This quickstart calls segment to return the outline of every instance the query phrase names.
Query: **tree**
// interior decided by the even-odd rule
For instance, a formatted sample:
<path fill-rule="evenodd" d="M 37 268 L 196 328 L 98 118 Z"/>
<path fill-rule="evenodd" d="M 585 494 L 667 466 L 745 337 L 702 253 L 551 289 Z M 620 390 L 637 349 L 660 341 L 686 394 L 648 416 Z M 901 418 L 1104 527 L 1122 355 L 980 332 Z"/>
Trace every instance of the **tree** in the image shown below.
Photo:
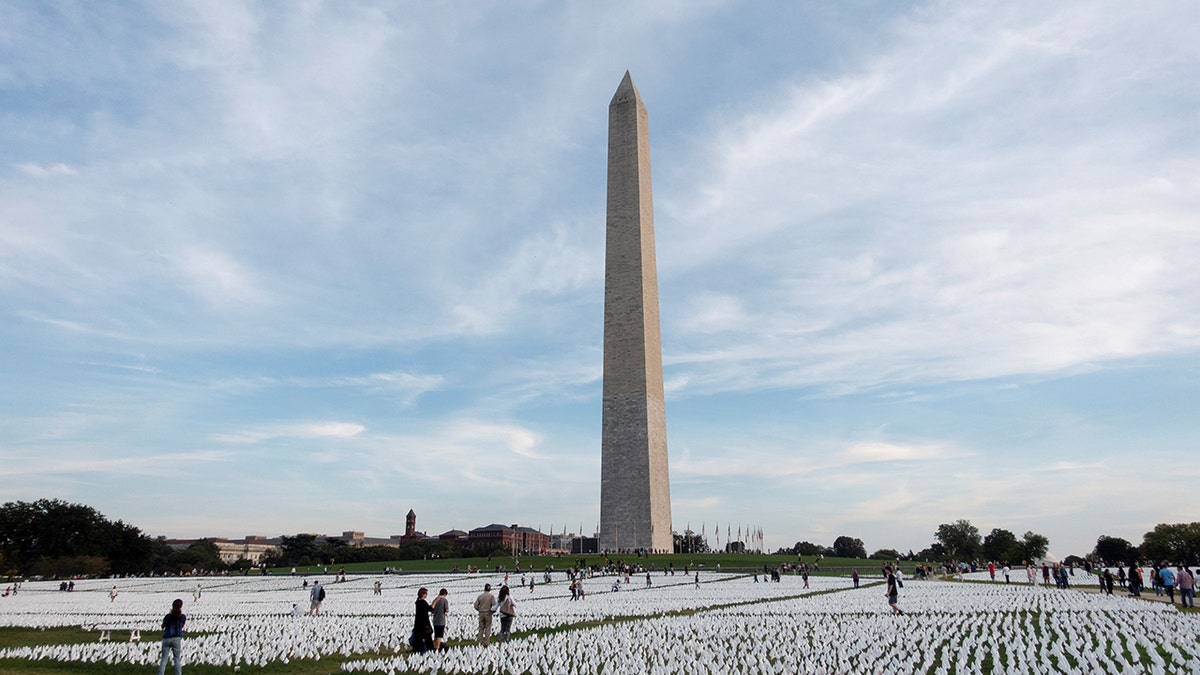
<path fill-rule="evenodd" d="M 901 553 L 893 549 L 881 549 L 871 554 L 870 558 L 884 560 L 898 560 L 902 557 Z"/>
<path fill-rule="evenodd" d="M 1021 559 L 1019 543 L 1015 534 L 1007 529 L 994 528 L 983 540 L 982 551 L 984 557 L 992 561 L 1010 561 L 1014 564 Z"/>
<path fill-rule="evenodd" d="M 56 559 L 76 559 L 67 566 L 83 564 L 84 559 L 100 559 L 105 572 L 121 574 L 150 571 L 154 558 L 153 542 L 139 530 L 120 521 L 111 522 L 92 507 L 56 500 L 43 499 L 33 502 L 9 502 L 0 507 L 0 551 L 8 567 L 27 572 L 36 568 L 58 567 Z M 85 567 L 96 568 L 95 560 L 89 560 Z"/>
<path fill-rule="evenodd" d="M 937 531 L 936 537 L 943 547 L 947 557 L 962 561 L 974 560 L 978 557 L 982 548 L 982 544 L 979 530 L 967 520 L 961 519 L 952 524 L 940 524 Z"/>
<path fill-rule="evenodd" d="M 861 539 L 854 538 L 845 535 L 837 537 L 833 544 L 833 552 L 835 557 L 850 558 L 866 558 L 867 556 L 864 544 Z"/>
<path fill-rule="evenodd" d="M 1028 531 L 1023 534 L 1022 539 L 1018 545 L 1017 551 L 1019 555 L 1012 558 L 1014 562 L 1019 559 L 1027 561 L 1031 563 L 1044 557 L 1048 549 L 1049 543 L 1049 539 L 1042 535 Z"/>
<path fill-rule="evenodd" d="M 1138 561 L 1138 549 L 1130 542 L 1122 538 L 1101 535 L 1097 540 L 1093 553 L 1097 559 L 1109 563 L 1121 563 L 1128 564 Z"/>
<path fill-rule="evenodd" d="M 925 549 L 918 552 L 914 555 L 910 555 L 910 559 L 914 559 L 926 561 L 934 561 L 943 560 L 949 557 L 944 546 L 940 543 L 935 542 Z"/>
<path fill-rule="evenodd" d="M 1187 564 L 1195 564 L 1200 556 L 1200 521 L 1191 523 L 1159 524 L 1152 531 L 1145 533 L 1140 550 L 1143 556 L 1149 560 L 1168 563 L 1173 562 Z"/>
<path fill-rule="evenodd" d="M 181 571 L 196 570 L 212 571 L 224 571 L 225 565 L 221 559 L 219 549 L 215 543 L 207 539 L 199 539 L 191 544 L 185 549 L 178 552 L 173 558 L 176 569 Z"/>
<path fill-rule="evenodd" d="M 319 556 L 316 543 L 316 536 L 309 534 L 299 534 L 295 536 L 281 536 L 279 547 L 278 564 L 273 558 L 272 563 L 276 566 L 305 566 L 317 564 Z"/>
<path fill-rule="evenodd" d="M 825 547 L 806 541 L 801 542 L 797 542 L 792 550 L 793 554 L 804 556 L 815 556 L 822 555 L 825 551 Z"/>
<path fill-rule="evenodd" d="M 685 534 L 673 533 L 674 545 L 674 553 L 705 553 L 709 552 L 709 547 L 704 541 L 700 534 L 688 530 Z"/>

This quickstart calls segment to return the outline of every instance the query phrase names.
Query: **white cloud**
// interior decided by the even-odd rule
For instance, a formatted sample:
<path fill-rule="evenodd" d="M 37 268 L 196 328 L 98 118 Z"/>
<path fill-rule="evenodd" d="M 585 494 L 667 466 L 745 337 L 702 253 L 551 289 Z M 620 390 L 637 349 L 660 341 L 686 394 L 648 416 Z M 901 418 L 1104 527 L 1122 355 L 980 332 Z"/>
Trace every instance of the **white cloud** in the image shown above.
<path fill-rule="evenodd" d="M 690 233 L 660 245 L 675 301 L 687 306 L 666 341 L 676 376 L 695 392 L 841 384 L 858 387 L 903 381 L 945 381 L 1059 371 L 1098 361 L 1197 349 L 1200 278 L 1188 260 L 1200 254 L 1200 189 L 1178 190 L 1199 171 L 1194 152 L 1161 144 L 1191 124 L 1186 115 L 1170 114 L 1148 129 L 1132 104 L 1169 105 L 1173 90 L 1163 73 L 1186 77 L 1183 64 L 1197 55 L 1169 38 L 1164 52 L 1124 38 L 1130 20 L 1145 25 L 1147 18 L 1062 7 L 1051 14 L 1022 7 L 999 12 L 954 6 L 915 15 L 889 50 L 860 68 L 831 80 L 794 82 L 765 113 L 754 109 L 718 136 L 695 191 L 669 195 L 664 209 Z M 720 324 L 730 332 L 714 335 L 708 324 L 714 297 L 738 311 Z"/>
<path fill-rule="evenodd" d="M 323 421 L 257 426 L 235 432 L 215 435 L 214 440 L 225 443 L 251 444 L 278 439 L 346 439 L 353 438 L 363 433 L 367 429 L 363 425 L 351 422 Z"/>
<path fill-rule="evenodd" d="M 69 165 L 62 163 L 56 163 L 45 165 L 30 163 L 22 163 L 14 166 L 27 175 L 37 178 L 46 178 L 58 176 L 74 176 L 78 175 L 78 171 Z"/>

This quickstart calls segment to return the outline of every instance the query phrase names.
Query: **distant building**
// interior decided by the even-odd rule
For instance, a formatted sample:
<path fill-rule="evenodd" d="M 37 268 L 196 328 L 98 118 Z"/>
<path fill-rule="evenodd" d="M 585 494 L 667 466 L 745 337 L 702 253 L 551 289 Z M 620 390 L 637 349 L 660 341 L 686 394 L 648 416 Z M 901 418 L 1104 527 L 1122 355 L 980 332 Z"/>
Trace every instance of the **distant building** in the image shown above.
<path fill-rule="evenodd" d="M 272 551 L 277 547 L 279 540 L 256 535 L 249 535 L 242 539 L 230 539 L 221 537 L 203 538 L 216 545 L 221 561 L 226 564 L 232 564 L 242 558 L 256 565 L 267 553 Z M 202 539 L 166 539 L 167 545 L 176 550 L 184 550 Z"/>
<path fill-rule="evenodd" d="M 595 537 L 578 537 L 572 540 L 570 549 L 571 553 L 576 555 L 595 554 L 599 552 L 599 539 Z"/>
<path fill-rule="evenodd" d="M 518 551 L 527 554 L 544 552 L 550 548 L 550 540 L 547 535 L 535 529 L 514 524 L 509 526 L 494 523 L 487 526 L 476 528 L 468 532 L 468 545 L 472 547 L 481 546 L 486 547 L 510 549 L 514 548 Z"/>

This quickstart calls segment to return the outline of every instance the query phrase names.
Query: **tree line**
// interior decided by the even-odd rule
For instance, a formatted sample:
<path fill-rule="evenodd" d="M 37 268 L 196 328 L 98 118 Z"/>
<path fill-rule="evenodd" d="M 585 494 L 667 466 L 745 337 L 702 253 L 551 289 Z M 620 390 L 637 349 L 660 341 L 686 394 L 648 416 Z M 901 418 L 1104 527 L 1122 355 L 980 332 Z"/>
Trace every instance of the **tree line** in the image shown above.
<path fill-rule="evenodd" d="M 152 538 L 133 525 L 109 520 L 92 507 L 44 498 L 33 502 L 9 502 L 0 507 L 0 569 L 6 576 L 27 575 L 62 577 L 78 575 L 175 574 L 198 570 L 210 572 L 247 569 L 252 565 L 245 558 L 229 564 L 223 562 L 216 544 L 203 538 L 182 549 L 171 547 L 163 537 Z M 880 549 L 868 555 L 862 539 L 841 535 L 828 547 L 801 540 L 789 549 L 779 549 L 777 553 L 832 557 L 948 561 L 995 560 L 1016 564 L 1043 559 L 1049 545 L 1048 537 L 1029 531 L 1020 536 L 1003 528 L 993 528 L 986 536 L 966 519 L 939 525 L 932 544 L 918 552 Z M 300 535 L 282 537 L 280 544 L 260 562 L 272 567 L 304 566 L 433 558 L 482 557 L 505 554 L 508 549 L 472 548 L 453 542 L 415 542 L 399 548 L 380 546 L 355 547 L 338 538 Z M 1088 559 L 1107 563 L 1156 562 L 1200 563 L 1200 522 L 1155 525 L 1138 547 L 1123 538 L 1101 535 Z M 675 534 L 676 552 L 707 552 L 707 544 L 696 533 Z"/>
<path fill-rule="evenodd" d="M 839 536 L 830 548 L 807 541 L 798 542 L 790 549 L 781 549 L 776 552 L 812 556 L 821 555 L 848 558 L 866 558 L 890 560 L 956 561 L 990 560 L 1018 564 L 1024 561 L 1033 562 L 1044 558 L 1049 546 L 1049 538 L 1029 530 L 1019 537 L 1014 532 L 1001 528 L 994 528 L 985 536 L 970 521 L 961 519 L 954 522 L 939 525 L 935 534 L 935 541 L 922 551 L 904 554 L 892 549 L 879 549 L 868 556 L 862 540 L 848 536 Z M 1147 562 L 1200 564 L 1200 522 L 1170 524 L 1162 523 L 1145 533 L 1141 545 L 1136 545 L 1122 538 L 1103 535 L 1098 538 L 1095 548 L 1083 557 L 1069 555 L 1064 562 L 1122 563 Z"/>
<path fill-rule="evenodd" d="M 1100 535 L 1092 554 L 1095 560 L 1113 564 L 1141 562 L 1180 563 L 1187 565 L 1197 564 L 1200 560 L 1200 522 L 1170 524 L 1160 523 L 1152 530 L 1144 534 L 1141 546 L 1136 546 L 1123 538 Z"/>
<path fill-rule="evenodd" d="M 150 537 L 135 526 L 109 519 L 92 507 L 53 499 L 42 499 L 31 502 L 9 502 L 0 507 L 0 571 L 5 576 L 32 576 L 55 577 L 148 574 L 179 574 L 197 570 L 211 573 L 249 569 L 253 564 L 244 558 L 228 563 L 222 560 L 219 549 L 212 540 L 201 539 L 183 548 L 172 547 L 164 537 Z M 455 558 L 473 556 L 503 555 L 507 550 L 492 547 L 472 548 L 453 542 L 416 542 L 399 548 L 382 546 L 352 547 L 343 539 L 299 535 L 283 538 L 280 545 L 260 562 L 273 567 L 321 565 L 420 559 L 430 557 Z"/>
<path fill-rule="evenodd" d="M 1049 538 L 1027 530 L 1021 537 L 1006 529 L 995 528 L 985 536 L 966 519 L 953 522 L 939 525 L 935 534 L 935 541 L 921 551 L 904 554 L 894 549 L 879 549 L 868 556 L 865 545 L 861 539 L 844 535 L 836 538 L 831 547 L 826 547 L 806 541 L 797 542 L 787 554 L 816 556 L 821 555 L 844 558 L 866 558 L 886 560 L 959 561 L 985 560 L 1004 561 L 1016 564 L 1022 561 L 1033 561 L 1041 559 L 1049 548 Z"/>

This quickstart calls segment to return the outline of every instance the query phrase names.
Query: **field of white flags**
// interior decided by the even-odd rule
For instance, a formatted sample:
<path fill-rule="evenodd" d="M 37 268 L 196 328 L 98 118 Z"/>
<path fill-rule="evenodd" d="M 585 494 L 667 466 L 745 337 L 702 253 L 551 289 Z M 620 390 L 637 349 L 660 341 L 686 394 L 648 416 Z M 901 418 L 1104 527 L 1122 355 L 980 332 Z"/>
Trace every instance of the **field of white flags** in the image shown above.
<path fill-rule="evenodd" d="M 317 576 L 328 589 L 320 616 L 293 615 L 293 605 L 308 609 L 308 592 L 300 576 L 94 580 L 77 582 L 73 592 L 60 592 L 58 582 L 29 582 L 14 596 L 0 598 L 0 627 L 77 627 L 96 639 L 82 644 L 27 646 L 0 650 L 0 658 L 156 665 L 159 659 L 159 624 L 174 598 L 183 598 L 188 619 L 184 648 L 185 666 L 241 667 L 243 674 L 265 664 L 325 660 L 329 671 L 404 673 L 862 673 L 1200 673 L 1200 613 L 1185 613 L 1161 603 L 1022 584 L 906 580 L 899 602 L 907 614 L 893 617 L 878 579 L 864 577 L 861 589 L 842 577 L 812 577 L 806 590 L 800 577 L 784 576 L 780 582 L 755 582 L 750 576 L 703 572 L 698 586 L 691 577 L 658 573 L 648 588 L 644 578 L 593 577 L 584 581 L 586 598 L 573 602 L 563 573 L 545 585 L 538 573 L 534 590 L 519 586 L 520 576 L 508 580 L 518 604 L 513 640 L 484 647 L 474 646 L 477 617 L 471 606 L 485 582 L 499 587 L 502 576 L 454 574 L 359 575 L 335 583 L 332 576 Z M 448 653 L 412 654 L 406 643 L 412 627 L 413 605 L 418 587 L 449 590 Z M 141 642 L 128 641 L 127 631 L 100 642 L 102 628 L 144 630 Z"/>

